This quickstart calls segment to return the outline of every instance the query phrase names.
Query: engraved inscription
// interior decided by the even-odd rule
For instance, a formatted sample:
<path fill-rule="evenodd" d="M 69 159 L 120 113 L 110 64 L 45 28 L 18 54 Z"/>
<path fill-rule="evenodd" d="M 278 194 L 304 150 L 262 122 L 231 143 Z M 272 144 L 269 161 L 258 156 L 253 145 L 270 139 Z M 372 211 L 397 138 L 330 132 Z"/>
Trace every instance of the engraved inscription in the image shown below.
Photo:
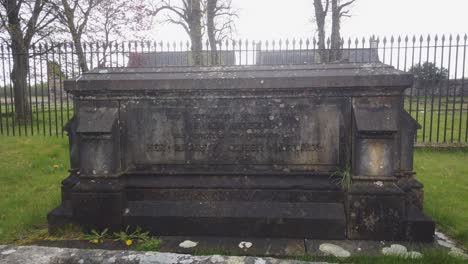
<path fill-rule="evenodd" d="M 238 144 L 230 145 L 223 151 L 234 152 L 261 152 L 265 151 L 278 152 L 313 152 L 318 151 L 323 148 L 319 144 L 315 144 L 304 143 L 296 145 L 289 145 L 283 144 L 272 146 L 266 146 L 255 144 Z M 172 146 L 164 144 L 158 143 L 160 144 L 146 144 L 146 151 L 153 152 L 164 152 L 173 150 L 176 152 L 198 152 L 215 151 L 216 148 L 220 147 L 219 145 L 199 144 L 176 144 Z"/>
<path fill-rule="evenodd" d="M 135 164 L 160 165 L 185 165 L 225 165 L 248 166 L 252 165 L 285 166 L 295 166 L 310 170 L 317 170 L 312 166 L 335 166 L 339 164 L 340 126 L 343 116 L 340 99 L 330 99 L 319 101 L 312 98 L 276 99 L 260 98 L 251 99 L 243 98 L 217 98 L 204 100 L 166 101 L 145 101 L 126 105 L 127 116 L 138 117 L 125 120 L 129 133 L 138 134 L 138 138 L 133 136 L 127 146 L 131 152 L 132 161 L 127 161 Z"/>

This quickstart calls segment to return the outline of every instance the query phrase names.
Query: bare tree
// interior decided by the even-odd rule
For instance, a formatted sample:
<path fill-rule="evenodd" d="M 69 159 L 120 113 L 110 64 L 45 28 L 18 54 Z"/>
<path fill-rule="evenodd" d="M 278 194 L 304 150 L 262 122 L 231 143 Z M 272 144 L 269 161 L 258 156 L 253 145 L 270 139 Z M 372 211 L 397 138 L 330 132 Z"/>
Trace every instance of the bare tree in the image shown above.
<path fill-rule="evenodd" d="M 217 49 L 217 44 L 224 40 L 230 34 L 234 31 L 235 27 L 235 23 L 234 19 L 238 17 L 238 11 L 232 7 L 232 0 L 207 0 L 205 9 L 206 11 L 206 30 L 211 51 L 211 64 L 214 65 L 219 63 L 219 55 Z"/>
<path fill-rule="evenodd" d="M 132 1 L 124 0 L 100 0 L 100 2 L 96 7 L 90 19 L 92 27 L 89 27 L 87 36 L 89 40 L 102 43 L 103 53 L 106 54 L 107 49 L 109 49 L 114 41 L 121 39 L 137 39 L 142 34 L 146 37 L 147 31 L 151 29 L 153 25 L 153 21 L 157 14 L 162 10 L 156 2 L 148 0 L 136 0 Z M 103 55 L 99 62 L 99 66 L 105 66 L 109 56 Z"/>
<path fill-rule="evenodd" d="M 340 30 L 341 32 L 341 21 L 342 17 L 349 16 L 349 9 L 347 9 L 351 4 L 355 2 L 355 0 L 344 1 L 338 0 L 332 0 L 332 19 L 331 42 L 330 46 L 331 50 L 331 56 L 330 61 L 337 61 L 341 59 L 342 53 L 341 47 L 342 45 L 342 40 Z"/>
<path fill-rule="evenodd" d="M 329 5 L 330 0 L 326 0 L 324 1 L 325 5 L 325 7 L 324 8 L 323 1 L 323 0 L 314 0 L 315 17 L 316 25 L 317 23 L 318 39 L 318 44 L 319 52 L 322 62 L 326 62 L 327 55 L 326 50 L 325 40 L 326 36 L 325 31 L 325 25 L 327 13 L 328 13 Z"/>
<path fill-rule="evenodd" d="M 26 120 L 30 117 L 29 106 L 29 102 L 27 94 L 27 77 L 29 70 L 29 51 L 30 47 L 39 41 L 51 35 L 54 31 L 51 26 L 55 19 L 51 7 L 47 1 L 41 0 L 0 0 L 0 17 L 2 28 L 7 31 L 7 35 L 11 43 L 11 48 L 13 55 L 13 65 L 11 74 L 11 78 L 13 83 L 15 112 L 17 119 L 22 120 Z"/>
<path fill-rule="evenodd" d="M 341 31 L 341 19 L 344 17 L 349 16 L 349 6 L 357 0 L 350 0 L 346 1 L 338 0 L 314 0 L 315 20 L 317 25 L 318 35 L 318 39 L 319 52 L 322 62 L 336 61 L 341 59 L 342 52 L 341 51 L 341 43 L 342 45 L 340 29 Z M 326 36 L 325 32 L 326 24 L 326 19 L 328 11 L 329 11 L 330 3 L 331 1 L 331 29 L 330 46 L 331 52 L 326 51 Z"/>
<path fill-rule="evenodd" d="M 191 41 L 192 46 L 191 47 L 193 63 L 196 65 L 201 65 L 202 61 L 202 39 L 203 35 L 202 30 L 202 9 L 201 0 L 181 0 L 178 4 L 174 4 L 169 0 L 163 0 L 160 9 L 168 9 L 172 14 L 168 16 L 165 21 L 181 26 L 186 32 L 189 36 Z"/>
<path fill-rule="evenodd" d="M 82 72 L 88 71 L 88 67 L 82 45 L 83 35 L 86 29 L 91 13 L 95 7 L 99 4 L 100 0 L 56 0 L 52 2 L 57 15 L 61 23 L 66 27 L 68 31 L 71 35 L 75 50 L 78 60 L 79 66 Z"/>

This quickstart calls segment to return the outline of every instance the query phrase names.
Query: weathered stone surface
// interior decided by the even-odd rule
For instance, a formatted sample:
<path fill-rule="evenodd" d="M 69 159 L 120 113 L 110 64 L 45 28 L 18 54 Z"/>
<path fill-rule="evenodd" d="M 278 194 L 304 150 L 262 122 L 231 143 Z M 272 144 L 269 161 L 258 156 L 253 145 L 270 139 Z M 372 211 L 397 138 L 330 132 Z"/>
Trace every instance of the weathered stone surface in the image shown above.
<path fill-rule="evenodd" d="M 148 264 L 152 263 L 171 264 L 177 264 L 204 263 L 208 264 L 225 263 L 255 263 L 274 264 L 278 263 L 291 264 L 299 264 L 308 262 L 292 260 L 283 260 L 271 258 L 249 257 L 219 256 L 221 255 L 201 256 L 194 256 L 181 254 L 150 252 L 114 251 L 98 250 L 66 249 L 49 247 L 27 246 L 9 248 L 15 252 L 8 254 L 0 254 L 0 263 L 17 264 L 27 264 L 31 263 L 38 264 L 87 264 L 108 263 L 131 264 Z M 320 263 L 326 264 L 324 261 Z"/>
<path fill-rule="evenodd" d="M 368 239 L 391 240 L 399 240 L 403 239 L 402 235 L 403 229 L 401 222 L 405 215 L 405 202 L 403 198 L 403 193 L 394 183 L 387 183 L 381 186 L 371 183 L 354 184 L 350 187 L 347 203 L 349 209 L 348 224 L 348 237 L 352 239 Z"/>
<path fill-rule="evenodd" d="M 402 161 L 402 157 L 412 157 L 412 149 L 402 145 L 417 128 L 403 109 L 402 93 L 412 82 L 413 76 L 380 63 L 290 66 L 149 68 L 131 69 L 99 69 L 87 72 L 77 79 L 65 82 L 66 89 L 75 96 L 77 115 L 67 127 L 70 133 L 72 169 L 70 178 L 63 183 L 63 204 L 48 215 L 51 228 L 66 221 L 76 222 L 88 229 L 95 228 L 117 230 L 127 226 L 139 226 L 158 235 L 209 235 L 336 239 L 426 239 L 432 236 L 430 222 L 424 220 L 425 227 L 418 229 L 419 217 L 409 218 L 406 207 L 413 200 L 408 198 L 415 188 L 403 191 L 395 183 L 398 178 L 412 173 L 412 161 Z M 340 177 L 352 177 L 351 186 L 340 186 Z"/>
<path fill-rule="evenodd" d="M 161 237 L 162 242 L 159 250 L 163 252 L 172 252 L 188 254 L 205 251 L 209 252 L 216 250 L 229 254 L 236 255 L 263 256 L 296 256 L 305 255 L 304 240 L 298 239 L 287 239 L 277 238 L 273 239 L 269 238 L 245 238 L 223 237 L 165 237 Z M 196 246 L 191 248 L 183 248 L 179 247 L 180 243 L 187 240 L 199 242 Z"/>

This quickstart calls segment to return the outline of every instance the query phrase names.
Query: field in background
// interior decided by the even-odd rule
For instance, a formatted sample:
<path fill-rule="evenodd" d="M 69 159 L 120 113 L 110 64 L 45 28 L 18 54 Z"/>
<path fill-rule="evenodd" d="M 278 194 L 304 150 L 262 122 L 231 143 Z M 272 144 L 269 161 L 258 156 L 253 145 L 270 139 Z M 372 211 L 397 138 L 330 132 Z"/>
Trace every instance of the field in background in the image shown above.
<path fill-rule="evenodd" d="M 62 136 L 66 135 L 63 128 L 66 124 L 74 115 L 74 109 L 72 103 L 62 105 L 58 104 L 54 105 L 42 104 L 39 101 L 37 104 L 33 104 L 32 113 L 32 119 L 25 121 L 17 120 L 10 111 L 7 113 L 5 106 L 0 109 L 4 114 L 0 120 L 0 136 L 2 135 L 1 131 L 3 130 L 3 135 L 18 136 L 32 135 L 51 136 Z"/>
<path fill-rule="evenodd" d="M 409 97 L 405 98 L 405 110 L 409 112 L 414 119 L 421 125 L 421 129 L 418 130 L 417 135 L 416 142 L 421 143 L 435 142 L 446 143 L 468 143 L 468 132 L 467 128 L 468 124 L 468 98 L 438 96 L 430 97 L 419 96 L 421 97 L 413 97 L 410 102 Z"/>

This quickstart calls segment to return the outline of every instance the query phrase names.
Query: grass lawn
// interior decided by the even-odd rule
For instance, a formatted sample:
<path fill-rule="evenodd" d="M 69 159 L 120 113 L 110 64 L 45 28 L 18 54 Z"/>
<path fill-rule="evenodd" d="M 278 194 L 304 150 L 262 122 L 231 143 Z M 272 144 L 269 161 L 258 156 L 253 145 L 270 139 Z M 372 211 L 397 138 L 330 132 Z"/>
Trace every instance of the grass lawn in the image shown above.
<path fill-rule="evenodd" d="M 68 162 L 67 139 L 51 137 L 12 137 L 0 136 L 0 243 L 13 243 L 47 236 L 46 229 L 46 213 L 60 203 L 60 182 L 67 176 Z M 425 210 L 437 223 L 438 228 L 445 231 L 468 248 L 468 150 L 444 151 L 417 150 L 415 156 L 415 168 L 418 177 L 425 185 Z M 401 259 L 386 257 L 355 257 L 347 260 L 357 263 L 464 263 L 439 252 L 424 252 L 425 257 L 420 260 L 409 260 L 405 262 Z M 316 259 L 305 256 L 297 259 L 312 260 Z"/>
<path fill-rule="evenodd" d="M 68 148 L 67 138 L 41 137 L 10 137 L 0 136 L 0 243 L 4 243 L 25 237 L 32 228 L 45 225 L 47 212 L 59 204 L 60 200 L 60 181 L 66 177 L 69 165 Z"/>
<path fill-rule="evenodd" d="M 415 169 L 417 176 L 425 185 L 425 210 L 436 222 L 438 227 L 448 233 L 454 238 L 464 244 L 465 248 L 468 248 L 468 150 L 450 151 L 431 151 L 422 149 L 418 149 L 415 154 Z"/>

